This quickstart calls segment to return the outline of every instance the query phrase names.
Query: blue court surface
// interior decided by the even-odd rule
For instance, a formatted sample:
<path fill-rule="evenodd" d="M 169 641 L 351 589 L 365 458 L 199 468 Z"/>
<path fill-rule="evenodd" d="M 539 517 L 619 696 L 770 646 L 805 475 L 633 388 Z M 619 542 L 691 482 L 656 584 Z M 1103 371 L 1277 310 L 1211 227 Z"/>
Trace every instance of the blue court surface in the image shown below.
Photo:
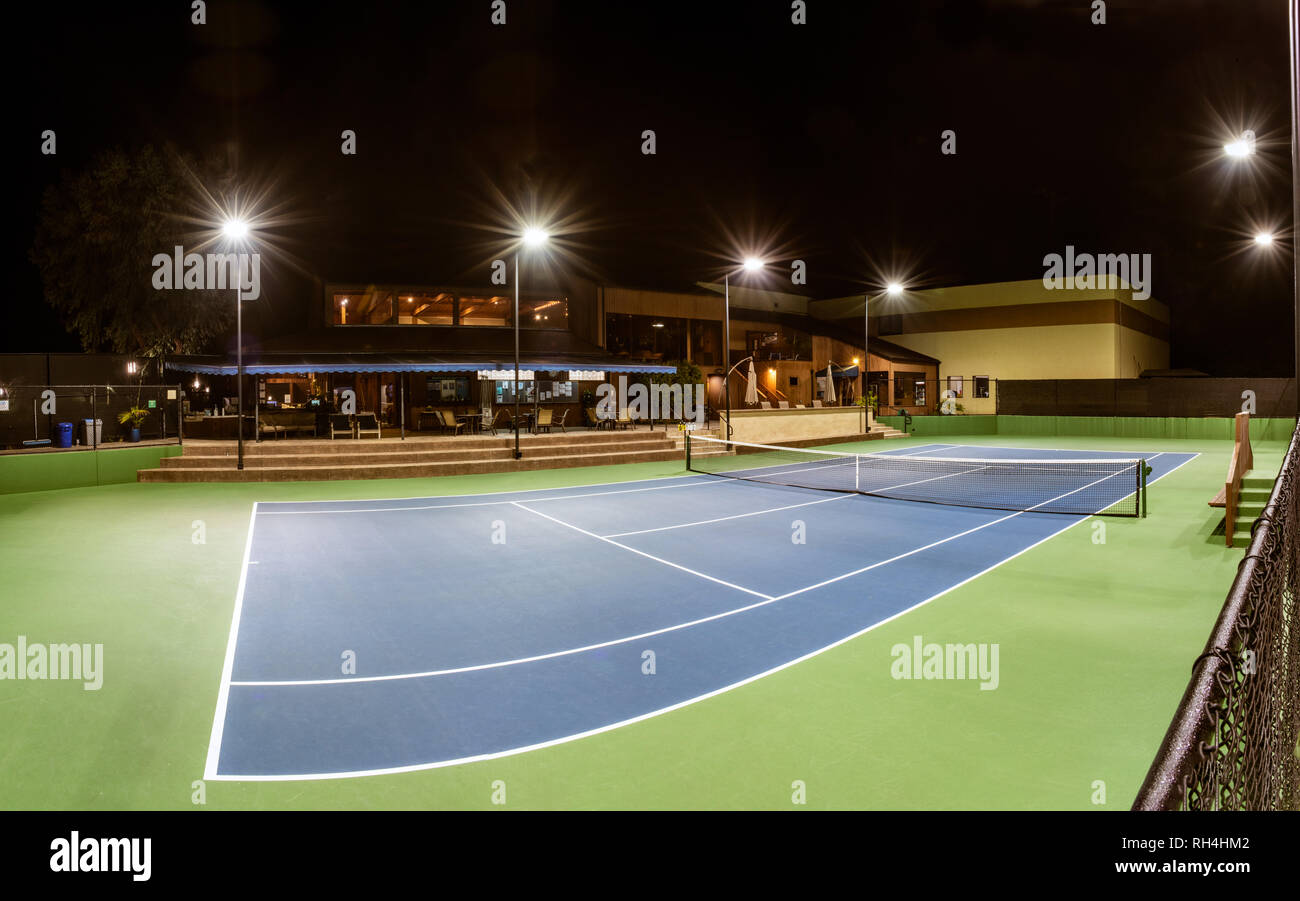
<path fill-rule="evenodd" d="M 260 503 L 253 510 L 206 768 L 206 778 L 221 780 L 319 779 L 416 770 L 492 758 L 573 740 L 673 710 L 777 671 L 861 634 L 978 576 L 1078 522 L 1083 516 L 944 505 L 699 475 L 647 481 L 487 495 L 367 501 Z M 959 458 L 1085 461 L 1121 456 L 1147 459 L 1152 483 L 1196 455 L 1172 453 L 1108 454 L 926 444 L 894 453 Z M 1135 490 L 1126 477 L 1117 480 L 1099 509 Z"/>

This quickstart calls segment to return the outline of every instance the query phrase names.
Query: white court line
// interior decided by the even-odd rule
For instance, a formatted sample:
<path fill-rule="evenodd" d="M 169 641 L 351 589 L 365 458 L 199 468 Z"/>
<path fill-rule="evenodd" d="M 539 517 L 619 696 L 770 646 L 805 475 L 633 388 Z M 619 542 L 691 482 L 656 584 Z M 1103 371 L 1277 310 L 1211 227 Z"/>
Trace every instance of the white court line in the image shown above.
<path fill-rule="evenodd" d="M 959 448 L 965 447 L 980 450 L 991 449 L 1025 451 L 1050 451 L 1062 453 L 1085 454 L 1102 454 L 1110 452 L 1106 450 L 1091 450 L 1079 448 L 1050 448 L 1028 447 L 1009 445 L 978 445 L 963 444 L 952 446 Z M 1178 451 L 1168 450 L 1163 452 L 1141 451 L 1133 451 L 1134 459 L 1141 458 L 1149 458 L 1161 453 L 1188 453 L 1184 451 Z M 1089 458 L 1058 458 L 1065 462 L 1079 462 Z M 1010 461 L 1018 458 L 1001 458 Z M 1102 436 L 1123 438 L 1125 436 Z M 1183 440 L 1181 439 L 1166 439 L 1170 440 Z"/>
<path fill-rule="evenodd" d="M 400 512 L 405 511 L 507 505 L 515 503 L 515 500 L 501 500 L 460 503 L 419 505 L 395 507 L 359 508 L 332 510 L 307 510 L 261 511 L 261 515 L 331 514 Z M 553 497 L 531 498 L 524 499 L 530 503 L 574 499 L 692 487 L 705 487 L 720 484 L 717 480 L 694 477 L 688 477 L 694 480 L 672 485 L 605 491 Z M 515 491 L 507 491 L 502 494 L 518 494 L 527 492 Z M 606 484 L 629 484 L 626 482 Z"/>
<path fill-rule="evenodd" d="M 933 453 L 940 450 L 950 448 L 961 447 L 965 445 L 938 444 L 934 445 L 925 445 L 928 449 L 903 453 L 896 453 L 888 451 L 877 452 L 877 455 L 881 456 L 902 457 L 915 456 Z"/>
<path fill-rule="evenodd" d="M 581 528 L 575 525 L 530 508 L 519 502 L 511 502 L 514 506 L 590 537 L 647 558 L 654 561 L 716 583 L 765 599 L 770 599 L 772 596 L 706 574 L 672 562 Z"/>
<path fill-rule="evenodd" d="M 257 513 L 257 503 L 254 502 L 250 517 L 240 576 L 219 688 L 219 692 L 205 766 L 205 779 L 215 779 L 221 746 L 236 648 L 238 630 L 241 617 L 254 529 Z"/>
<path fill-rule="evenodd" d="M 607 732 L 669 713 L 723 694 L 811 659 L 883 626 L 916 610 L 986 574 L 1088 519 L 1081 516 L 1073 522 L 961 581 L 949 586 L 905 609 L 849 635 L 799 657 L 709 692 L 642 714 L 571 735 L 505 750 L 428 763 L 353 771 L 307 774 L 245 775 L 210 775 L 205 778 L 215 781 L 305 781 L 391 775 L 443 768 L 508 757 L 556 746 Z M 1189 458 L 1149 483 L 1153 484 L 1197 457 L 1200 453 L 1192 453 Z"/>
<path fill-rule="evenodd" d="M 641 480 L 623 480 L 605 483 L 596 483 L 555 486 L 544 488 L 522 489 L 504 489 L 496 491 L 473 492 L 462 495 L 427 495 L 385 498 L 369 498 L 305 500 L 260 501 L 259 503 L 294 504 L 363 503 L 380 503 L 405 500 L 427 500 L 437 497 L 449 497 L 454 496 L 473 497 L 529 493 L 547 491 L 573 490 L 585 487 L 601 487 L 611 485 L 624 485 L 639 481 L 666 481 L 672 479 L 691 479 L 695 476 L 689 472 L 683 475 L 662 476 Z M 262 511 L 264 516 L 269 511 Z"/>
<path fill-rule="evenodd" d="M 772 512 L 776 512 L 846 499 L 855 495 L 849 494 L 841 494 L 833 497 L 795 504 L 720 517 L 707 520 L 690 522 L 654 528 L 609 534 L 601 537 L 608 538 L 615 538 L 684 528 L 767 514 Z"/>

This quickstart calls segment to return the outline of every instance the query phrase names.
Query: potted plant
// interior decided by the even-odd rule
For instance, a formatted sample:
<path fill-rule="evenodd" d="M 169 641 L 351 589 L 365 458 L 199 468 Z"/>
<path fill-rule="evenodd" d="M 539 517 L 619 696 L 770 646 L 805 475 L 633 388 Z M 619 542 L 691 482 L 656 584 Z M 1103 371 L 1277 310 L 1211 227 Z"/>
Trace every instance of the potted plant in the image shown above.
<path fill-rule="evenodd" d="M 149 410 L 134 406 L 118 414 L 119 424 L 130 427 L 129 439 L 132 443 L 141 441 L 140 427 L 145 418 L 147 418 Z"/>

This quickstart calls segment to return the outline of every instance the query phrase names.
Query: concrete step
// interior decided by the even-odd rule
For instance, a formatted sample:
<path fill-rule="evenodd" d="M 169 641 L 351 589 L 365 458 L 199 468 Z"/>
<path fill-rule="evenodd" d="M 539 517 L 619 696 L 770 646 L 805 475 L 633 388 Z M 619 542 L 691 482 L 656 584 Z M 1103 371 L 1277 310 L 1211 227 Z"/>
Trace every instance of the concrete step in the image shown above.
<path fill-rule="evenodd" d="M 474 460 L 356 465 L 300 466 L 250 465 L 246 458 L 244 470 L 236 470 L 233 459 L 223 468 L 195 468 L 173 467 L 138 471 L 138 480 L 142 482 L 224 482 L 313 481 L 367 479 L 414 478 L 483 473 L 520 471 L 643 462 L 682 461 L 682 453 L 674 448 L 649 451 L 638 450 L 556 455 L 530 454 L 519 460 Z"/>
<path fill-rule="evenodd" d="M 266 439 L 261 442 L 245 442 L 245 458 L 256 455 L 272 456 L 311 453 L 315 450 L 332 454 L 347 454 L 400 453 L 416 448 L 434 450 L 448 448 L 460 450 L 478 450 L 514 446 L 513 433 L 502 432 L 497 436 L 436 436 L 408 435 L 407 441 L 393 440 L 397 435 L 385 431 L 384 440 L 343 438 L 333 439 Z M 629 442 L 662 440 L 675 435 L 675 431 L 626 429 L 614 431 L 552 433 L 539 435 L 521 434 L 520 445 L 544 447 L 550 445 L 580 442 L 586 445 L 622 444 Z M 184 454 L 213 455 L 214 447 L 233 456 L 236 452 L 236 442 L 199 441 L 184 444 Z"/>

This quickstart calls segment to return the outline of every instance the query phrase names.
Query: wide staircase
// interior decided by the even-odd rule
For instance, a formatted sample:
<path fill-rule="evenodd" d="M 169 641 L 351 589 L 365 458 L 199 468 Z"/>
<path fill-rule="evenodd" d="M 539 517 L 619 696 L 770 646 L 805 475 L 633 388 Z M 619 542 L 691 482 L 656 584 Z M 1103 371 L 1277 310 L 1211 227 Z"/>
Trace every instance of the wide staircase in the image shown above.
<path fill-rule="evenodd" d="M 885 439 L 904 438 L 908 436 L 905 433 L 899 430 L 878 422 L 874 422 L 869 432 L 869 438 L 875 439 L 876 438 Z"/>
<path fill-rule="evenodd" d="M 403 441 L 387 435 L 382 440 L 299 440 L 287 439 L 245 442 L 244 470 L 236 469 L 236 442 L 186 442 L 180 456 L 161 458 L 159 468 L 138 471 L 139 482 L 250 482 L 404 478 L 519 471 L 684 459 L 683 438 L 677 430 L 594 431 L 520 436 L 521 459 L 514 459 L 514 436 L 411 437 Z"/>

